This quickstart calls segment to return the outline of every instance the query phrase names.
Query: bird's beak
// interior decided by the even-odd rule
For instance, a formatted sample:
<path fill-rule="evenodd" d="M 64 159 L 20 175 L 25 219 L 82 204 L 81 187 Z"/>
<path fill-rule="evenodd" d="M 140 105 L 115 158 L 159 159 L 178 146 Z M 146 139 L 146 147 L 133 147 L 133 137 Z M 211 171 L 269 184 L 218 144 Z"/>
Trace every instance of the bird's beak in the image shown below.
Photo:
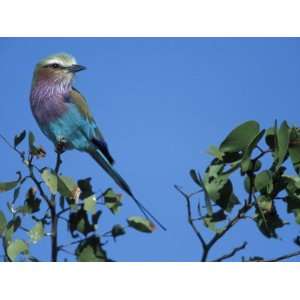
<path fill-rule="evenodd" d="M 70 72 L 75 73 L 86 69 L 86 67 L 81 65 L 75 64 L 73 64 L 73 65 L 67 68 Z"/>

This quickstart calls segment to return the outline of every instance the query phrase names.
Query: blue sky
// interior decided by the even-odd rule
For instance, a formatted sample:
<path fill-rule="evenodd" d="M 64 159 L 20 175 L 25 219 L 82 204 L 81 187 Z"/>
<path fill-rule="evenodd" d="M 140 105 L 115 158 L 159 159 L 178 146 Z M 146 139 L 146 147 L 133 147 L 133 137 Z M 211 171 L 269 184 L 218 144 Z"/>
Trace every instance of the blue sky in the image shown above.
<path fill-rule="evenodd" d="M 85 96 L 117 162 L 116 169 L 127 179 L 136 195 L 168 228 L 167 232 L 158 231 L 150 235 L 131 231 L 115 243 L 111 242 L 105 247 L 112 258 L 123 261 L 195 261 L 200 259 L 200 245 L 187 223 L 185 205 L 180 195 L 174 190 L 173 185 L 177 184 L 187 191 L 194 191 L 195 187 L 187 174 L 190 169 L 195 168 L 203 172 L 210 159 L 206 152 L 210 144 L 219 144 L 224 136 L 236 125 L 250 119 L 255 119 L 264 127 L 271 126 L 275 119 L 288 121 L 292 124 L 299 124 L 298 104 L 300 97 L 300 39 L 288 39 L 172 38 L 63 38 L 52 38 L 36 39 L 30 38 L 8 39 L 1 38 L 0 42 L 2 106 L 0 113 L 0 132 L 10 139 L 23 129 L 32 130 L 41 144 L 47 149 L 49 154 L 45 160 L 40 162 L 41 166 L 54 164 L 53 146 L 41 133 L 31 114 L 28 101 L 33 69 L 36 62 L 47 55 L 59 52 L 67 52 L 75 56 L 80 64 L 87 66 L 88 70 L 78 74 L 75 85 Z M 248 239 L 249 244 L 243 255 L 247 256 L 256 255 L 271 257 L 295 250 L 295 246 L 289 241 L 300 232 L 290 217 L 292 225 L 278 231 L 281 240 L 268 240 L 259 233 L 254 223 L 245 222 L 236 227 L 212 252 L 210 258 L 215 258 Z M 115 186 L 104 172 L 87 155 L 74 151 L 63 154 L 63 173 L 78 178 L 92 177 L 95 190 Z M 9 150 L 5 144 L 0 143 L 1 162 L 0 181 L 16 178 L 15 173 L 21 166 L 14 153 Z M 129 198 L 125 197 L 121 213 L 115 218 L 108 211 L 102 218 L 99 231 L 106 232 L 114 222 L 124 222 L 127 216 L 140 214 Z M 41 246 L 32 246 L 32 251 L 45 260 L 49 258 L 47 237 Z M 0 209 L 4 209 L 10 194 L 1 194 Z M 65 238 L 65 231 L 61 228 L 61 240 Z M 242 189 L 238 188 L 237 192 L 242 196 Z"/>

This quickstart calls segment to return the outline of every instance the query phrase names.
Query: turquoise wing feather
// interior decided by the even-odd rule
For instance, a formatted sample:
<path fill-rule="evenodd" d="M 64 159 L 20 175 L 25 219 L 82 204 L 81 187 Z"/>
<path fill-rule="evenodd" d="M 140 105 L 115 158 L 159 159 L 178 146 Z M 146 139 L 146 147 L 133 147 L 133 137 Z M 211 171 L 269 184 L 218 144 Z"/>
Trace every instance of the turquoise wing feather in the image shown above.
<path fill-rule="evenodd" d="M 87 140 L 86 143 L 93 149 L 95 146 L 99 150 L 103 156 L 107 159 L 110 164 L 113 164 L 114 162 L 104 138 L 96 124 L 96 123 L 89 109 L 87 102 L 84 97 L 74 87 L 70 92 L 66 100 L 69 104 L 74 106 L 77 111 L 78 111 L 80 116 L 80 120 L 76 122 L 79 126 L 80 131 L 83 133 Z M 73 106 L 69 109 L 74 110 Z"/>

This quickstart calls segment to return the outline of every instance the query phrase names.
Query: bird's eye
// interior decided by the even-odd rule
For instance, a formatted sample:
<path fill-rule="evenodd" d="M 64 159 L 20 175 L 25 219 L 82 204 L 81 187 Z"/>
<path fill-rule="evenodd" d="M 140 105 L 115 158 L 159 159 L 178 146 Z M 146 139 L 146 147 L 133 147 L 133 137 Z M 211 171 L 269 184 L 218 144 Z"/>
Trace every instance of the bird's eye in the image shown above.
<path fill-rule="evenodd" d="M 51 67 L 55 68 L 59 68 L 59 64 L 55 63 L 51 65 L 53 66 Z"/>

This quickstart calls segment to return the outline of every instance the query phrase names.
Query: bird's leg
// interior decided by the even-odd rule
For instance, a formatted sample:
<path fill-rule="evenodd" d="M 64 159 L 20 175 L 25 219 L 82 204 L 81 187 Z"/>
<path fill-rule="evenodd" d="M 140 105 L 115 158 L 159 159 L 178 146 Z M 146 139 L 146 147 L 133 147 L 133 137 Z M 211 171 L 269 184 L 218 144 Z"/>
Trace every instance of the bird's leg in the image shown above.
<path fill-rule="evenodd" d="M 59 173 L 59 169 L 62 162 L 61 157 L 61 155 L 65 152 L 66 148 L 67 141 L 63 138 L 59 138 L 58 141 L 58 142 L 55 147 L 56 148 L 57 158 L 56 160 L 55 171 L 57 175 Z"/>
<path fill-rule="evenodd" d="M 65 152 L 66 148 L 67 140 L 66 142 L 65 138 L 62 137 L 61 139 L 60 137 L 56 145 L 56 150 L 57 154 L 61 154 Z"/>

